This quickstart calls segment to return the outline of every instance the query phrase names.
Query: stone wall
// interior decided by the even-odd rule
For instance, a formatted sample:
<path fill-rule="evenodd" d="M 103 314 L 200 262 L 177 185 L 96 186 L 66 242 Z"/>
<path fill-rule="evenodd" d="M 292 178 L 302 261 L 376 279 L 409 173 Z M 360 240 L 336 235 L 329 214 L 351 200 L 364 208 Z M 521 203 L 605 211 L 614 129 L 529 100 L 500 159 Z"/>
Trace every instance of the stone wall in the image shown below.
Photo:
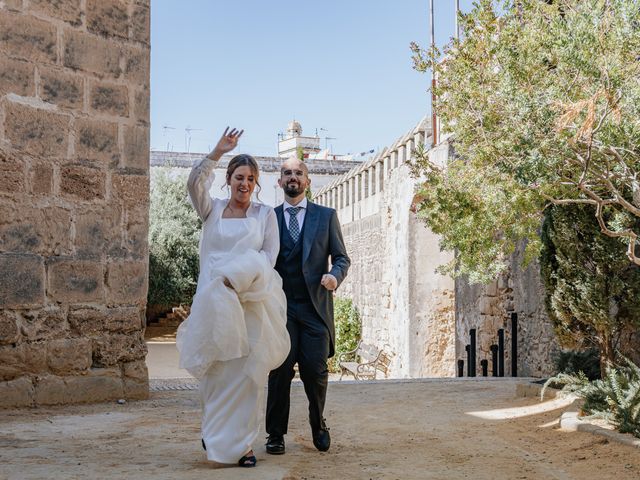
<path fill-rule="evenodd" d="M 148 391 L 143 335 L 147 280 L 147 253 L 149 134 L 149 0 L 7 0 L 0 2 L 0 228 L 0 406 L 36 405 L 147 397 Z"/>
<path fill-rule="evenodd" d="M 511 375 L 511 313 L 518 313 L 518 375 L 542 377 L 553 373 L 553 355 L 560 350 L 544 307 L 544 292 L 537 263 L 522 269 L 520 249 L 512 256 L 508 273 L 488 285 L 471 285 L 463 278 L 453 280 L 435 273 L 436 267 L 452 259 L 452 253 L 439 251 L 439 239 L 411 211 L 416 180 L 412 178 L 405 162 L 428 135 L 424 121 L 372 160 L 340 177 L 318 192 L 315 201 L 337 209 L 352 264 L 348 277 L 338 291 L 338 295 L 352 298 L 359 310 L 363 321 L 363 340 L 391 351 L 394 357 L 390 375 L 397 377 L 455 376 L 457 359 L 464 360 L 466 377 L 467 359 L 465 347 L 469 342 L 469 330 L 475 327 L 477 334 L 476 374 L 481 375 L 481 359 L 489 360 L 489 375 L 492 367 L 491 344 L 497 344 L 498 329 L 505 330 L 505 375 Z M 445 140 L 428 152 L 432 161 L 444 166 L 453 153 L 449 142 Z"/>
<path fill-rule="evenodd" d="M 454 376 L 455 365 L 454 283 L 450 278 L 435 273 L 435 268 L 451 259 L 451 253 L 440 251 L 437 237 L 420 222 L 411 211 L 415 181 L 410 175 L 406 162 L 428 134 L 423 121 L 378 156 L 334 181 L 319 192 L 316 199 L 320 203 L 337 209 L 352 264 L 348 276 L 336 294 L 352 299 L 359 310 L 363 325 L 362 340 L 381 348 L 393 355 L 390 377 L 427 377 Z M 439 149 L 431 153 L 443 155 Z"/>
<path fill-rule="evenodd" d="M 465 376 L 467 359 L 465 347 L 469 342 L 469 329 L 476 328 L 477 348 L 476 374 L 481 375 L 480 359 L 487 359 L 489 363 L 489 374 L 491 375 L 492 358 L 490 346 L 498 343 L 498 329 L 504 329 L 505 347 L 504 371 L 506 376 L 511 376 L 511 314 L 516 312 L 518 321 L 517 329 L 518 353 L 517 360 L 518 376 L 546 377 L 554 374 L 553 357 L 560 349 L 544 305 L 544 291 L 538 263 L 534 262 L 526 268 L 522 268 L 522 248 L 518 248 L 509 260 L 509 269 L 504 275 L 488 285 L 471 285 L 464 279 L 457 279 L 456 284 L 456 357 L 465 361 Z"/>

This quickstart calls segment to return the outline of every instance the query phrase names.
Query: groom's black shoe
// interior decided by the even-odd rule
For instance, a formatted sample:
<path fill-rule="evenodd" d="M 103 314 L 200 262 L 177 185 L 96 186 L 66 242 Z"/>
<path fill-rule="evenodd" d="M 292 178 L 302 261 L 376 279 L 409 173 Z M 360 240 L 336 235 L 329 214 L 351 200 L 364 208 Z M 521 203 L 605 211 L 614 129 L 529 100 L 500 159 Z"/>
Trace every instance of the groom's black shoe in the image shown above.
<path fill-rule="evenodd" d="M 313 441 L 314 446 L 321 452 L 325 452 L 329 450 L 331 442 L 330 434 L 329 433 L 329 429 L 326 425 L 323 418 L 323 420 L 320 428 L 312 431 Z"/>
<path fill-rule="evenodd" d="M 266 448 L 266 452 L 270 454 L 276 455 L 285 454 L 285 443 L 283 435 L 277 435 L 271 434 L 267 437 Z"/>

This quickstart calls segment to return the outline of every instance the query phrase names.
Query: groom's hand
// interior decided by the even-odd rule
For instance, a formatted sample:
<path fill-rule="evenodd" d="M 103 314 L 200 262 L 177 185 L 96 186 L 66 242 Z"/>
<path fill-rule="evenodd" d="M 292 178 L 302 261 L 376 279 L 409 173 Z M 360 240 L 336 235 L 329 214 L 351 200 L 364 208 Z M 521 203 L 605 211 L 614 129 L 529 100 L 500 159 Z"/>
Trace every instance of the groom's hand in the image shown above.
<path fill-rule="evenodd" d="M 337 287 L 337 280 L 333 275 L 329 274 L 324 274 L 322 277 L 321 281 L 321 285 L 328 290 L 331 291 L 335 290 Z"/>

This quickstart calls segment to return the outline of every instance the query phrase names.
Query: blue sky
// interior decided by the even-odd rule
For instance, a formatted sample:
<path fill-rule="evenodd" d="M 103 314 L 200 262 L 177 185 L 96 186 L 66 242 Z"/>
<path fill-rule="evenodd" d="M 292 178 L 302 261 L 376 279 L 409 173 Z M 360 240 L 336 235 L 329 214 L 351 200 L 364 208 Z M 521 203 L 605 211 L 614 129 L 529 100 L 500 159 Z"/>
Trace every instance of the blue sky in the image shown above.
<path fill-rule="evenodd" d="M 193 152 L 204 152 L 214 145 L 226 124 L 246 129 L 238 151 L 259 155 L 276 155 L 277 137 L 294 117 L 303 126 L 303 134 L 334 138 L 320 142 L 331 146 L 334 153 L 356 153 L 389 145 L 429 112 L 429 76 L 413 71 L 409 43 L 413 40 L 426 47 L 429 41 L 429 0 L 152 0 L 151 33 L 151 148 L 159 150 L 185 151 L 188 138 L 184 128 L 191 128 L 189 149 Z M 441 47 L 454 33 L 454 0 L 435 0 L 436 40 Z M 460 0 L 461 10 L 468 11 L 473 0 Z"/>

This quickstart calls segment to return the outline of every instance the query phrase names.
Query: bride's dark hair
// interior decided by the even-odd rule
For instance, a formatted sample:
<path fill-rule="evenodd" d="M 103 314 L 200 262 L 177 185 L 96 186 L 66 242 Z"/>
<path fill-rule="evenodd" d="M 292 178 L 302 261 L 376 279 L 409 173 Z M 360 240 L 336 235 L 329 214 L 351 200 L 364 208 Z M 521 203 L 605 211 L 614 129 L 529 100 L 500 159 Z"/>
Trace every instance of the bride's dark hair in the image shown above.
<path fill-rule="evenodd" d="M 261 186 L 259 182 L 259 167 L 257 162 L 254 157 L 248 154 L 240 154 L 233 157 L 229 162 L 227 169 L 226 176 L 226 180 L 227 184 L 228 184 L 233 173 L 238 167 L 244 166 L 248 166 L 251 170 L 253 174 L 256 179 L 256 183 L 258 190 L 256 193 L 256 197 L 259 201 L 259 193 L 261 190 Z"/>

